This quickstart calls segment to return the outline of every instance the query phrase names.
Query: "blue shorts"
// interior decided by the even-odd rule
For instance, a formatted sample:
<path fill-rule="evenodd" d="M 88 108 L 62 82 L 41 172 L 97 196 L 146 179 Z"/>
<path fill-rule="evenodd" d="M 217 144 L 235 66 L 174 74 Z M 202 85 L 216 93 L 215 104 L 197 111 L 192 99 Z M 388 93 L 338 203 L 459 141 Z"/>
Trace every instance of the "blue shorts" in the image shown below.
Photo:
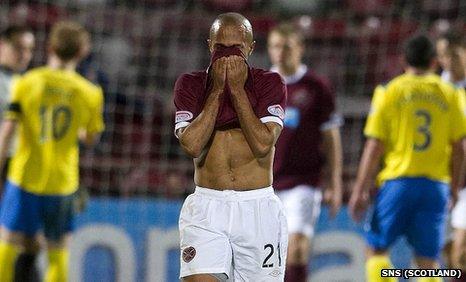
<path fill-rule="evenodd" d="M 30 193 L 6 180 L 4 193 L 1 205 L 0 218 L 0 225 L 11 231 L 19 232 L 31 237 L 37 234 L 39 230 L 43 229 L 45 237 L 49 240 L 56 241 L 62 238 L 62 236 L 74 229 L 74 209 L 73 204 L 74 194 L 63 196 L 43 196 Z"/>
<path fill-rule="evenodd" d="M 375 250 L 387 250 L 393 242 L 401 236 L 406 236 L 409 243 L 413 248 L 416 256 L 437 259 L 441 251 L 444 240 L 449 194 L 449 185 L 442 182 L 435 181 L 424 178 L 397 178 L 399 179 L 389 180 L 382 186 L 377 195 L 367 237 L 368 244 Z"/>

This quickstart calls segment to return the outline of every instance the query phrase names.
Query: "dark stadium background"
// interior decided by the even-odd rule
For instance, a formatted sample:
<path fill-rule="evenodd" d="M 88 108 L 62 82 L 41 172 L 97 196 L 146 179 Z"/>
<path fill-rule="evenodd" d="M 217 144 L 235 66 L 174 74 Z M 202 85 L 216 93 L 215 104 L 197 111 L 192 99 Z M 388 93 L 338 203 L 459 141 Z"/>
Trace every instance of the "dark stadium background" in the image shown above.
<path fill-rule="evenodd" d="M 44 64 L 46 55 L 45 40 L 51 25 L 61 19 L 74 19 L 85 25 L 91 33 L 93 42 L 92 54 L 79 68 L 86 77 L 103 86 L 105 93 L 105 115 L 106 129 L 101 142 L 93 150 L 82 150 L 81 185 L 89 189 L 91 196 L 89 210 L 78 218 L 79 227 L 93 235 L 95 225 L 123 230 L 133 241 L 136 262 L 137 281 L 176 280 L 178 266 L 176 246 L 164 263 L 169 266 L 166 274 L 151 277 L 147 274 L 150 267 L 147 234 L 150 227 L 176 229 L 177 215 L 182 198 L 193 190 L 192 163 L 182 152 L 173 133 L 173 115 L 172 88 L 175 80 L 181 73 L 204 68 L 208 65 L 209 55 L 205 40 L 212 21 L 220 12 L 235 11 L 242 13 L 252 21 L 257 47 L 250 60 L 253 66 L 270 68 L 266 47 L 267 32 L 273 25 L 285 19 L 301 26 L 306 37 L 307 48 L 304 61 L 319 73 L 328 77 L 336 91 L 340 110 L 344 116 L 343 136 L 345 189 L 349 188 L 355 173 L 363 142 L 362 130 L 372 91 L 377 84 L 385 82 L 402 71 L 400 53 L 404 39 L 417 32 L 426 32 L 434 37 L 452 26 L 466 31 L 466 1 L 462 0 L 201 0 L 90 0 L 16 1 L 0 0 L 0 27 L 9 23 L 28 24 L 36 32 L 37 44 L 32 67 Z M 105 247 L 92 248 L 85 256 L 83 270 L 75 270 L 86 277 L 85 281 L 113 281 L 118 276 L 117 261 L 102 237 L 99 244 Z M 320 234 L 332 242 L 344 235 L 359 236 L 362 226 L 351 223 L 344 209 L 335 222 L 327 221 L 325 209 L 318 228 Z M 323 269 L 328 265 L 343 265 L 356 258 L 342 252 L 336 255 L 323 255 L 314 259 L 312 269 Z M 400 249 L 394 262 L 405 263 L 409 260 Z M 347 281 L 357 281 L 358 272 Z M 178 235 L 168 232 L 170 238 Z M 325 230 L 334 232 L 326 235 Z"/>

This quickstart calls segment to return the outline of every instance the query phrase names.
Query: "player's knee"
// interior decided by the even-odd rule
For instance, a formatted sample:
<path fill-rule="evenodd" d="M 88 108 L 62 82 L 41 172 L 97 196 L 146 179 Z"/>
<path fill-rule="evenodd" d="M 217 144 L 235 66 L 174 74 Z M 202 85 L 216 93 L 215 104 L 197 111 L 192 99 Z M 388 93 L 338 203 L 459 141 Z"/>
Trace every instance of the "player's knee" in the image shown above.
<path fill-rule="evenodd" d="M 430 258 L 420 257 L 416 257 L 416 263 L 418 267 L 418 268 L 425 269 L 429 269 L 438 268 L 439 266 L 438 262 L 435 260 Z"/>
<path fill-rule="evenodd" d="M 455 237 L 452 245 L 451 252 L 451 260 L 452 266 L 456 268 L 460 268 L 464 270 L 466 270 L 466 230 L 459 229 L 455 231 Z"/>
<path fill-rule="evenodd" d="M 457 258 L 454 262 L 455 267 L 465 270 L 466 270 L 466 247 L 461 248 L 463 249 L 458 250 L 458 256 Z"/>
<path fill-rule="evenodd" d="M 11 231 L 3 227 L 0 227 L 0 240 L 7 243 L 12 244 L 14 244 L 23 248 L 26 246 L 24 246 L 25 242 L 25 237 L 22 233 L 16 232 Z"/>
<path fill-rule="evenodd" d="M 296 265 L 307 264 L 309 259 L 310 251 L 310 243 L 308 238 L 301 234 L 292 234 L 289 241 L 288 248 L 288 255 L 287 260 L 288 264 L 292 265 Z"/>

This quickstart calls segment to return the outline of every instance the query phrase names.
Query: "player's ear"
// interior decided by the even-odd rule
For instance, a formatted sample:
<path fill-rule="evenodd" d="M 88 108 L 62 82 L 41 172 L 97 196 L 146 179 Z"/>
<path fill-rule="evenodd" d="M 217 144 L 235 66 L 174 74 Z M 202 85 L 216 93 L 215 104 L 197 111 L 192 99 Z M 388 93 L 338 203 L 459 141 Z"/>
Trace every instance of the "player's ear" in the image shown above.
<path fill-rule="evenodd" d="M 407 62 L 405 57 L 403 56 L 402 56 L 399 58 L 399 62 L 403 69 L 406 70 L 407 66 L 408 68 L 409 66 Z"/>
<path fill-rule="evenodd" d="M 430 63 L 430 67 L 429 69 L 434 71 L 438 69 L 439 67 L 438 59 L 439 58 L 436 57 L 432 58 Z"/>
<path fill-rule="evenodd" d="M 250 46 L 248 54 L 249 57 L 253 52 L 255 47 L 256 41 L 253 41 Z"/>

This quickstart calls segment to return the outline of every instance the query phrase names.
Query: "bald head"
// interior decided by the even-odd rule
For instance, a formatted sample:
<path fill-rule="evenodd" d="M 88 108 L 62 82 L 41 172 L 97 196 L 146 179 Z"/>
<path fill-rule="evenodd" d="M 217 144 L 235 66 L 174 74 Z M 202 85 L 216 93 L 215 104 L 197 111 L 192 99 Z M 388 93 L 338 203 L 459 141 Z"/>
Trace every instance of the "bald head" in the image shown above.
<path fill-rule="evenodd" d="M 218 16 L 213 23 L 210 30 L 209 43 L 209 48 L 212 53 L 216 45 L 218 44 L 226 46 L 236 46 L 241 49 L 246 56 L 250 55 L 254 46 L 252 26 L 248 19 L 238 13 L 225 13 Z"/>

